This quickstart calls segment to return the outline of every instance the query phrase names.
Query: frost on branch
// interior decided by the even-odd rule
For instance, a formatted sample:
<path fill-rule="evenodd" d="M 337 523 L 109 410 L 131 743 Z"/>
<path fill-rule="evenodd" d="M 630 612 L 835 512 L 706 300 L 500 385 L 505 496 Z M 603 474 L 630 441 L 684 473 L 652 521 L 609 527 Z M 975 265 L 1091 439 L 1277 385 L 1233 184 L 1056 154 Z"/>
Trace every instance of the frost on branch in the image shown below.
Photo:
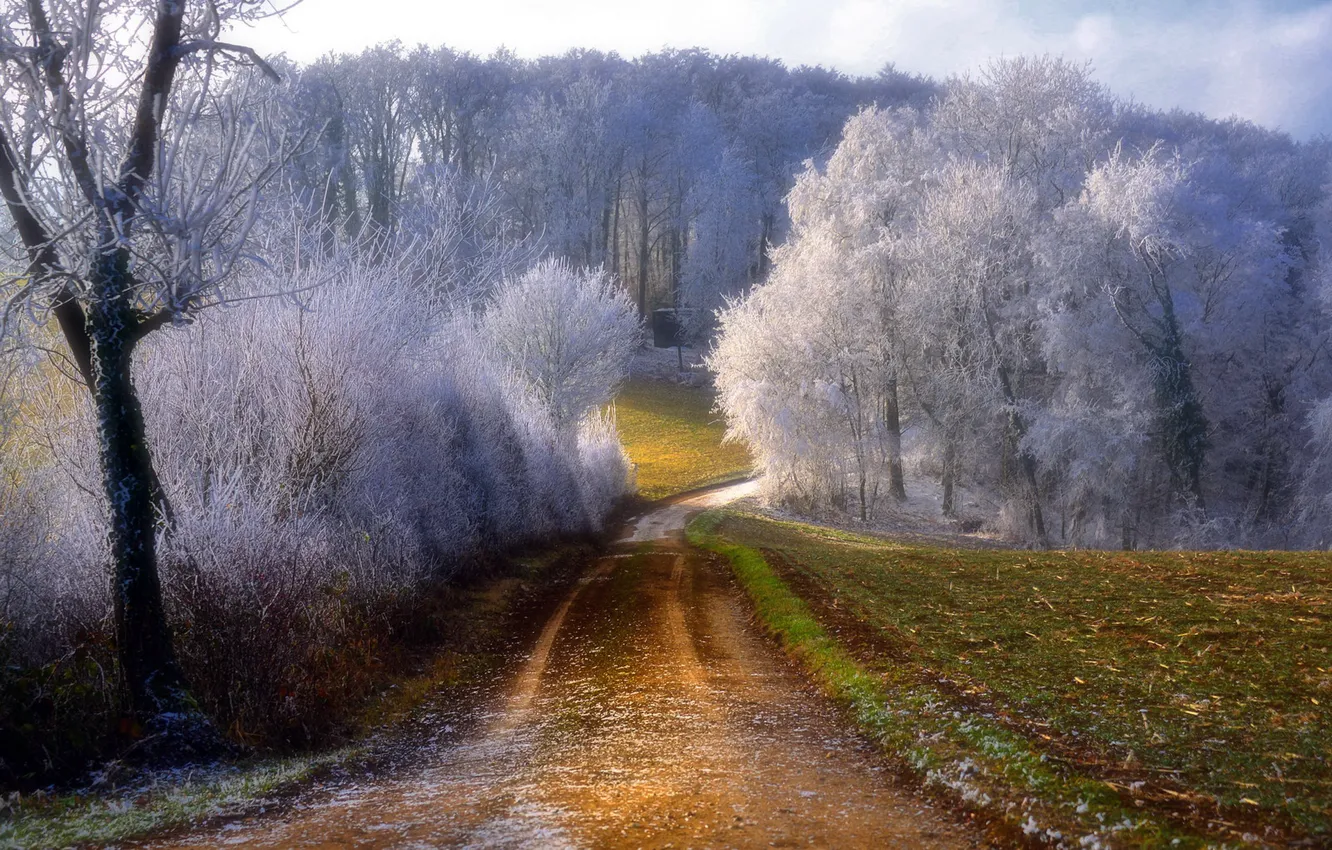
<path fill-rule="evenodd" d="M 481 323 L 485 338 L 503 364 L 507 365 L 541 402 L 558 429 L 566 429 L 580 422 L 587 414 L 609 402 L 628 373 L 629 358 L 641 342 L 642 331 L 631 301 L 603 270 L 576 269 L 561 260 L 545 260 L 522 275 L 503 282 L 487 306 Z"/>

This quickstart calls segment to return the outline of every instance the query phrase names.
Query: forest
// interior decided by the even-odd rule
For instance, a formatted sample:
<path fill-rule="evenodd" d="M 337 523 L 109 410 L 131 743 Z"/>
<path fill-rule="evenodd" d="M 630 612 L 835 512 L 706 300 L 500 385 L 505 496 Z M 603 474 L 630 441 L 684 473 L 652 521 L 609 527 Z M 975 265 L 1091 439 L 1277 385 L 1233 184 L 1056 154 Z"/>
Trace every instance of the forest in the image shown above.
<path fill-rule="evenodd" d="M 974 73 L 939 82 L 885 68 L 872 79 L 700 51 L 667 51 L 630 61 L 589 51 L 530 61 L 386 45 L 357 56 L 331 57 L 301 71 L 301 117 L 323 130 L 329 146 L 302 161 L 292 192 L 349 233 L 420 234 L 426 184 L 440 179 L 484 220 L 492 242 L 602 268 L 635 300 L 641 318 L 655 307 L 688 307 L 693 345 L 709 350 L 733 436 L 755 448 L 769 498 L 807 513 L 829 511 L 869 521 L 908 497 L 908 482 L 949 517 L 1027 544 L 1096 547 L 1322 546 L 1329 505 L 1328 361 L 1323 344 L 1330 146 L 1324 138 L 1301 142 L 1245 121 L 1154 110 L 1117 97 L 1085 67 L 1051 56 L 996 60 Z M 717 337 L 717 311 L 754 289 L 753 296 L 727 313 Z"/>
<path fill-rule="evenodd" d="M 808 162 L 788 196 L 790 236 L 772 250 L 772 272 L 745 297 L 725 308 L 711 360 L 733 435 L 754 447 L 769 497 L 805 513 L 844 514 L 869 522 L 915 496 L 963 528 L 982 528 L 1030 546 L 1110 548 L 1324 547 L 1332 486 L 1327 311 L 1332 304 L 1327 139 L 1302 143 L 1245 122 L 1149 111 L 1117 100 L 1082 67 L 1046 57 L 994 61 L 974 77 L 950 80 L 928 108 L 868 106 L 849 121 L 827 162 Z"/>
<path fill-rule="evenodd" d="M 119 664 L 135 717 L 165 722 L 199 708 L 236 737 L 316 739 L 332 683 L 355 689 L 316 649 L 389 640 L 422 582 L 460 577 L 509 547 L 597 530 L 632 485 L 610 404 L 654 307 L 694 307 L 690 344 L 708 352 L 731 437 L 752 447 L 767 499 L 796 511 L 873 523 L 910 499 L 936 500 L 941 515 L 1032 547 L 1323 547 L 1332 506 L 1332 373 L 1325 330 L 1332 297 L 1331 146 L 1232 120 L 1152 110 L 1118 99 L 1084 67 L 1051 57 L 999 59 L 975 74 L 934 81 L 893 69 L 864 78 L 762 58 L 673 49 L 632 59 L 588 50 L 532 60 L 393 43 L 300 66 L 221 41 L 219 15 L 244 18 L 246 4 L 147 12 L 131 3 L 84 17 L 74 3 L 33 3 L 0 15 L 0 186 L 6 201 L 0 410 L 0 722 L 26 731 L 5 746 L 4 769 L 17 775 L 88 751 L 81 735 L 120 714 Z"/>

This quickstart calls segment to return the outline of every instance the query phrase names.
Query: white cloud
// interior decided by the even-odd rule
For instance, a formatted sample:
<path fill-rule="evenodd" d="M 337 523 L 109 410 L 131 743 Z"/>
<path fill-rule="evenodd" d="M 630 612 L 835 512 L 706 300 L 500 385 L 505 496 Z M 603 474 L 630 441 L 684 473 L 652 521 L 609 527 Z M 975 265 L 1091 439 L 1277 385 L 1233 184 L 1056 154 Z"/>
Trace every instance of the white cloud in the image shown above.
<path fill-rule="evenodd" d="M 1096 36 L 1077 43 L 1080 56 L 1093 60 L 1099 77 L 1121 95 L 1130 95 L 1157 107 L 1179 106 L 1217 116 L 1236 114 L 1262 124 L 1280 127 L 1302 136 L 1321 131 L 1332 132 L 1332 52 L 1332 3 L 1317 8 L 1286 14 L 1260 14 L 1254 7 L 1238 7 L 1226 14 L 1162 23 L 1136 19 L 1094 24 L 1079 21 L 1079 33 L 1094 28 Z"/>

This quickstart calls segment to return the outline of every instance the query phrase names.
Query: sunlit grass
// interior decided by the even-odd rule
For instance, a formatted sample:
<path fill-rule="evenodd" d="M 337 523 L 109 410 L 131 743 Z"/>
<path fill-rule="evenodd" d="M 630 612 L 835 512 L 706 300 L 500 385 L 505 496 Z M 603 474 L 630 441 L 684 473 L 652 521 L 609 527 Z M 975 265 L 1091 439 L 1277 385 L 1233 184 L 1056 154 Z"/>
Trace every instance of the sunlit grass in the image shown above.
<path fill-rule="evenodd" d="M 626 384 L 615 401 L 618 424 L 622 441 L 635 465 L 640 496 L 657 499 L 706 485 L 742 477 L 750 470 L 752 463 L 746 446 L 722 443 L 726 428 L 720 415 L 713 411 L 713 396 L 710 391 L 650 380 L 634 380 Z"/>
<path fill-rule="evenodd" d="M 728 515 L 715 527 L 721 541 L 753 553 L 810 599 L 814 619 L 835 619 L 837 627 L 861 633 L 850 641 L 858 661 L 879 678 L 885 700 L 910 715 L 888 748 L 913 761 L 919 734 L 938 734 L 926 748 L 931 758 L 973 759 L 992 780 L 1054 799 L 1084 799 L 1087 779 L 1115 793 L 1135 816 L 1150 815 L 1232 839 L 1269 825 L 1288 835 L 1332 835 L 1332 556 L 1288 553 L 1145 553 L 970 551 L 895 545 L 880 540 L 747 516 Z M 1152 844 L 1168 832 L 1140 831 L 1134 843 Z M 1011 769 L 1035 756 L 1041 770 Z"/>

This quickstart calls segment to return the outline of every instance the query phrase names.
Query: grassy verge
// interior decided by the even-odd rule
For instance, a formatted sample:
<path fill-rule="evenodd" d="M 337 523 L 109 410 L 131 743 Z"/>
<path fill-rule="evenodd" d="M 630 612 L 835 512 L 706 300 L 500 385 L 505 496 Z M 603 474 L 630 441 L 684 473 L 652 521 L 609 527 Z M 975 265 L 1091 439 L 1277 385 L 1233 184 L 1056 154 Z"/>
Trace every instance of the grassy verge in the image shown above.
<path fill-rule="evenodd" d="M 338 706 L 348 744 L 292 754 L 267 754 L 243 761 L 166 771 L 137 772 L 114 766 L 84 787 L 0 796 L 0 850 L 107 844 L 264 810 L 288 800 L 334 769 L 355 773 L 397 759 L 397 740 L 428 721 L 435 708 L 455 706 L 480 683 L 493 680 L 523 641 L 525 631 L 543 620 L 540 610 L 590 553 L 588 545 L 574 543 L 531 556 L 511 559 L 489 578 L 463 586 L 442 584 L 427 591 L 403 640 L 407 647 L 393 664 L 378 670 L 374 694 L 356 705 Z"/>
<path fill-rule="evenodd" d="M 0 848 L 41 848 L 114 842 L 204 820 L 259 810 L 292 793 L 324 770 L 361 754 L 359 749 L 351 748 L 319 756 L 263 760 L 242 765 L 220 766 L 158 774 L 110 791 L 96 789 L 54 796 L 39 794 L 10 800 L 10 816 L 0 821 Z"/>
<path fill-rule="evenodd" d="M 712 411 L 714 397 L 710 391 L 650 380 L 632 380 L 625 385 L 615 402 L 618 425 L 622 442 L 636 467 L 640 495 L 648 499 L 657 499 L 711 484 L 742 477 L 749 472 L 752 462 L 746 446 L 722 443 L 726 429 L 719 416 Z"/>
<path fill-rule="evenodd" d="M 1332 727 L 1332 639 L 1327 606 L 1332 597 L 1332 557 L 1265 553 L 1043 553 L 931 549 L 743 515 L 711 513 L 699 518 L 689 530 L 693 542 L 726 556 L 754 601 L 761 619 L 831 695 L 850 708 L 859 724 L 923 782 L 986 813 L 1033 842 L 1088 846 L 1186 847 L 1300 840 L 1324 847 L 1332 836 Z"/>

